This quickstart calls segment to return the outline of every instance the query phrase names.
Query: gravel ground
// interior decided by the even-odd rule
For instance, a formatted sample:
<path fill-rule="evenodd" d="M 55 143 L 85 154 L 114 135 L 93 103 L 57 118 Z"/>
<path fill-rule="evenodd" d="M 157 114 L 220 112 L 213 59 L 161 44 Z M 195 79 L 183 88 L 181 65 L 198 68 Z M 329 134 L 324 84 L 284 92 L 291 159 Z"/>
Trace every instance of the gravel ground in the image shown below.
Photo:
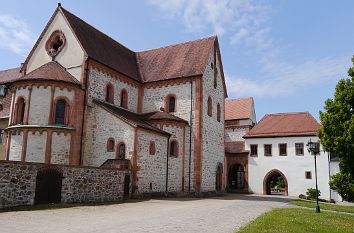
<path fill-rule="evenodd" d="M 31 232 L 42 233 L 46 232 L 57 233 L 71 232 L 90 233 L 143 232 L 201 232 L 205 233 L 214 232 L 220 233 L 225 232 L 231 232 L 243 226 L 261 214 L 274 208 L 286 206 L 289 199 L 279 196 L 266 196 L 235 194 L 230 194 L 223 197 L 203 199 L 190 199 L 184 198 L 158 199 L 120 204 L 97 206 L 78 207 L 62 209 L 30 211 L 24 211 L 0 213 L 0 233 Z"/>

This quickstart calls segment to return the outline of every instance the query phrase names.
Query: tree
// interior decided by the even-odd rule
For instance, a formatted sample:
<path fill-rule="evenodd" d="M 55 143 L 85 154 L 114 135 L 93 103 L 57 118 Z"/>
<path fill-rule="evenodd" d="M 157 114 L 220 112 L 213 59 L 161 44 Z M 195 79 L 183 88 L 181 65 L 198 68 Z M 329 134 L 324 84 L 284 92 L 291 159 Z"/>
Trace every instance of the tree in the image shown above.
<path fill-rule="evenodd" d="M 350 174 L 346 174 L 338 173 L 332 176 L 331 176 L 329 184 L 331 189 L 336 190 L 341 196 L 344 200 L 353 202 L 354 200 L 354 184 L 353 179 Z"/>
<path fill-rule="evenodd" d="M 340 169 L 342 173 L 351 174 L 351 177 L 354 177 L 354 67 L 350 67 L 348 71 L 349 78 L 339 80 L 334 93 L 334 99 L 327 99 L 325 102 L 325 112 L 320 111 L 320 115 L 321 127 L 319 133 L 319 137 L 324 148 L 327 151 L 336 153 L 339 157 L 340 161 Z M 352 61 L 354 66 L 354 55 Z"/>

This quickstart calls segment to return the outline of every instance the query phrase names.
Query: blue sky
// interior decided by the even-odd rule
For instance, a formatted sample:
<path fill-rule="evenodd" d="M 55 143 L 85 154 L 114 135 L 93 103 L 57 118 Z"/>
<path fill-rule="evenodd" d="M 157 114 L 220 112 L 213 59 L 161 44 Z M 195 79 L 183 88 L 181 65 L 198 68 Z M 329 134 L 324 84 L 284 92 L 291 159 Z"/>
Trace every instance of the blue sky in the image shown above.
<path fill-rule="evenodd" d="M 335 85 L 340 78 L 347 77 L 347 71 L 351 64 L 351 58 L 354 53 L 354 32 L 353 28 L 354 16 L 354 1 L 350 0 L 333 1 L 325 0 L 298 0 L 294 1 L 274 0 L 253 1 L 243 0 L 154 0 L 129 1 L 60 1 L 65 8 L 134 51 L 140 51 L 217 34 L 219 38 L 229 98 L 254 96 L 258 121 L 266 113 L 309 111 L 318 119 L 318 112 L 322 109 L 326 99 L 333 96 Z M 24 60 L 55 9 L 58 1 L 13 1 L 2 1 L 0 12 L 0 70 L 16 67 Z"/>

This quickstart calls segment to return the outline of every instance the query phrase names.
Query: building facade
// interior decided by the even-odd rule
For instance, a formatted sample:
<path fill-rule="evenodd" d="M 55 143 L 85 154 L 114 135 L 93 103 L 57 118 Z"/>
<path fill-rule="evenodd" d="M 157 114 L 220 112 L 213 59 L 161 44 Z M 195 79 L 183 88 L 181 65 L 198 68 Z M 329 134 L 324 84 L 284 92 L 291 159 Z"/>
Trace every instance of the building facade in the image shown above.
<path fill-rule="evenodd" d="M 51 164 L 76 165 L 99 167 L 113 160 L 117 166 L 129 166 L 132 172 L 131 178 L 133 194 L 172 192 L 178 193 L 188 191 L 198 193 L 222 191 L 224 187 L 224 100 L 227 96 L 219 47 L 217 37 L 212 37 L 141 52 L 133 52 L 66 10 L 59 5 L 20 69 L 18 78 L 7 85 L 11 98 L 5 150 L 6 160 Z"/>
<path fill-rule="evenodd" d="M 318 130 L 320 126 L 316 120 L 307 112 L 302 112 L 298 113 L 268 114 L 263 117 L 259 123 L 244 136 L 245 140 L 245 150 L 249 151 L 248 162 L 248 187 L 250 192 L 262 194 L 272 194 L 270 180 L 275 177 L 282 177 L 284 181 L 284 194 L 292 196 L 306 195 L 307 188 L 315 188 L 315 172 L 314 155 L 309 153 L 306 146 L 311 141 L 319 144 L 319 154 L 317 155 L 317 167 L 318 187 L 321 193 L 320 197 L 327 200 L 332 199 L 339 201 L 341 200 L 340 196 L 329 188 L 329 177 L 339 171 L 339 166 L 338 161 L 333 160 L 328 153 L 324 151 L 317 135 Z"/>

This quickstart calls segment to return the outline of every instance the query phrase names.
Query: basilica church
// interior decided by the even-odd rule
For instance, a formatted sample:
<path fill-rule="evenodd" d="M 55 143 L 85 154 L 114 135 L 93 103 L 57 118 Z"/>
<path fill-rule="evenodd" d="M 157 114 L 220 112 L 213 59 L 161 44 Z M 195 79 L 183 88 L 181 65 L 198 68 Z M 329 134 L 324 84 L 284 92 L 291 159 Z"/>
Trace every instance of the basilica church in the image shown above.
<path fill-rule="evenodd" d="M 131 181 L 133 194 L 189 191 L 199 193 L 224 190 L 224 100 L 227 96 L 222 63 L 217 36 L 140 52 L 132 51 L 63 8 L 59 4 L 55 11 L 26 59 L 20 68 L 7 71 L 7 77 L 13 78 L 7 86 L 10 100 L 9 123 L 4 140 L 5 160 L 51 164 L 99 167 L 111 162 L 120 167 L 130 167 L 132 174 Z"/>
<path fill-rule="evenodd" d="M 52 189 L 48 186 L 58 184 L 54 189 L 58 191 L 47 203 L 60 202 L 114 201 L 129 197 L 157 194 L 198 195 L 219 193 L 223 191 L 265 194 L 280 194 L 294 196 L 306 193 L 306 189 L 314 187 L 313 156 L 304 148 L 311 139 L 321 149 L 317 134 L 320 125 L 308 112 L 267 114 L 257 123 L 254 101 L 252 97 L 226 101 L 227 93 L 219 44 L 216 36 L 144 51 L 133 51 L 93 27 L 65 9 L 59 4 L 24 62 L 20 67 L 0 72 L 0 175 L 8 170 L 8 181 L 0 181 L 0 206 L 28 205 L 42 201 L 41 197 L 51 195 Z M 329 177 L 339 171 L 338 160 L 322 149 L 318 161 L 319 187 L 325 199 L 341 200 L 338 194 L 329 189 Z M 284 187 L 272 187 L 270 181 L 282 177 Z M 56 178 L 47 182 L 42 181 L 54 174 Z M 25 185 L 19 187 L 18 180 L 22 180 Z M 52 168 L 52 173 L 41 172 Z"/>

